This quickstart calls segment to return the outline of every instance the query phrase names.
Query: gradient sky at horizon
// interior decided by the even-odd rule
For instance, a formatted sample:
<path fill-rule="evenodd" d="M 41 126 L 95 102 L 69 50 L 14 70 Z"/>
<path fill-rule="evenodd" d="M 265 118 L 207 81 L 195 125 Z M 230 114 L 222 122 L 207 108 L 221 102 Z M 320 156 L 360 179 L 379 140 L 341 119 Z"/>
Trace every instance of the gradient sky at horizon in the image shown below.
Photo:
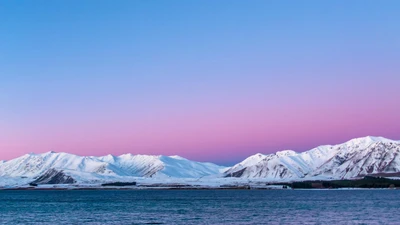
<path fill-rule="evenodd" d="M 86 155 L 120 154 L 124 153 L 178 155 L 194 160 L 207 161 L 228 165 L 235 163 L 254 153 L 269 153 L 287 149 L 304 151 L 322 144 L 337 144 L 353 138 L 370 135 L 400 140 L 400 3 L 396 1 L 179 1 L 39 1 L 9 1 L 0 3 L 0 138 L 0 159 L 10 159 L 26 153 L 54 151 Z"/>

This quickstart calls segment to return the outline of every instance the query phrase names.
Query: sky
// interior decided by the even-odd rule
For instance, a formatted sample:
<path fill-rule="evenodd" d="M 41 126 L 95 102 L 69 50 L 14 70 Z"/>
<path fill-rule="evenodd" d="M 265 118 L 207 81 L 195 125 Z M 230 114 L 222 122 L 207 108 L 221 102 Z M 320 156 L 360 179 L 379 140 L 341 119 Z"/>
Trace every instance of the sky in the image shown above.
<path fill-rule="evenodd" d="M 0 159 L 8 160 L 31 152 L 40 153 L 49 151 L 66 152 L 80 155 L 135 154 L 179 155 L 194 160 L 230 165 L 258 152 L 265 154 L 287 149 L 301 152 L 323 144 L 338 144 L 354 138 L 370 135 L 400 140 L 400 3 L 396 1 L 311 1 L 234 1 L 230 0 L 210 1 L 119 1 L 91 0 L 33 1 L 1 1 L 0 11 Z"/>

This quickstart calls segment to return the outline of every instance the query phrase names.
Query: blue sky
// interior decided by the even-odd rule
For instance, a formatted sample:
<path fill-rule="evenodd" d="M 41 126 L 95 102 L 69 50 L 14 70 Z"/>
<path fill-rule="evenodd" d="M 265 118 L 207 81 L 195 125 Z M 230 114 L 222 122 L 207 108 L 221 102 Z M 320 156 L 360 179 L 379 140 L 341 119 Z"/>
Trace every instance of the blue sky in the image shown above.
<path fill-rule="evenodd" d="M 0 158 L 11 158 L 30 151 L 41 152 L 50 150 L 97 155 L 107 153 L 179 154 L 194 159 L 228 163 L 256 152 L 266 153 L 288 148 L 300 151 L 322 144 L 339 142 L 362 135 L 380 135 L 399 139 L 398 95 L 400 47 L 400 3 L 396 1 L 205 1 L 20 1 L 7 1 L 0 4 L 0 90 Z M 228 152 L 235 152 L 227 158 L 221 158 Z"/>

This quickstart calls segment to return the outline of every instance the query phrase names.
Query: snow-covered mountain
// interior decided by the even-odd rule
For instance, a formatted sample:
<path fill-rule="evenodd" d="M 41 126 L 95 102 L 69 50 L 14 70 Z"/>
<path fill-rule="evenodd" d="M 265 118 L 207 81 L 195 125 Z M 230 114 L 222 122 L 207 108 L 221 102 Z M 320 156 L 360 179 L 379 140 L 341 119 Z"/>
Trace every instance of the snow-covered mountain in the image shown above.
<path fill-rule="evenodd" d="M 259 154 L 251 156 L 240 163 L 233 166 L 225 172 L 225 177 L 259 178 L 266 178 L 272 180 L 295 180 L 303 178 L 308 174 L 315 170 L 321 164 L 327 160 L 332 154 L 327 148 L 319 147 L 300 154 L 290 150 L 280 151 L 276 153 L 267 155 Z"/>
<path fill-rule="evenodd" d="M 0 161 L 0 186 L 11 184 L 15 186 L 22 185 L 32 182 L 38 184 L 99 184 L 107 182 L 130 182 L 139 179 L 151 180 L 158 183 L 169 181 L 174 182 L 185 182 L 189 179 L 198 182 L 209 182 L 211 178 L 217 183 L 241 182 L 253 179 L 273 182 L 303 180 L 316 180 L 345 179 L 359 178 L 369 175 L 400 177 L 400 141 L 391 140 L 381 137 L 369 137 L 354 139 L 342 144 L 321 146 L 302 153 L 298 153 L 291 150 L 280 151 L 273 154 L 257 154 L 249 157 L 240 163 L 228 168 L 209 163 L 196 162 L 177 156 L 161 156 L 124 154 L 120 156 L 109 155 L 100 157 L 86 156 L 79 156 L 66 153 L 49 152 L 41 154 L 30 154 L 8 161 Z"/>
<path fill-rule="evenodd" d="M 302 153 L 297 153 L 290 150 L 283 151 L 268 155 L 258 154 L 251 156 L 240 163 L 235 165 L 227 170 L 224 174 L 225 177 L 258 178 L 268 179 L 273 181 L 286 180 L 328 179 L 345 179 L 363 177 L 367 175 L 371 175 L 400 176 L 400 142 L 380 137 L 369 137 L 353 139 L 343 144 L 321 146 Z"/>
<path fill-rule="evenodd" d="M 191 161 L 178 156 L 167 156 L 137 155 L 127 154 L 119 156 L 108 155 L 101 157 L 87 157 L 64 153 L 47 152 L 42 154 L 27 154 L 21 157 L 6 162 L 0 163 L 0 177 L 18 177 L 35 179 L 39 177 L 44 180 L 52 180 L 53 176 L 57 176 L 62 180 L 68 176 L 79 182 L 87 182 L 99 180 L 126 180 L 127 178 L 142 177 L 165 178 L 197 178 L 219 174 L 226 168 L 210 163 L 203 163 Z M 59 177 L 64 174 L 64 178 Z"/>
<path fill-rule="evenodd" d="M 363 177 L 367 175 L 400 176 L 400 142 L 391 140 L 385 138 L 368 137 L 362 138 L 354 139 L 342 145 L 338 145 L 333 147 L 332 151 L 336 154 L 329 159 L 309 175 L 311 176 L 317 176 L 326 177 L 332 179 L 345 179 Z"/>

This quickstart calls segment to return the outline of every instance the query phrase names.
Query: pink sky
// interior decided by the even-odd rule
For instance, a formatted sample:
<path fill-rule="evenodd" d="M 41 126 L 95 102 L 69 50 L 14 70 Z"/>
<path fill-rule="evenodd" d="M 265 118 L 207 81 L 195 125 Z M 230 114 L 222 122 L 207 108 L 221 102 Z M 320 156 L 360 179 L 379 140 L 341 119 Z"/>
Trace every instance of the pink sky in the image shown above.
<path fill-rule="evenodd" d="M 1 27 L 4 31 L 0 38 L 0 159 L 11 159 L 30 152 L 40 153 L 50 151 L 89 155 L 121 154 L 125 153 L 179 155 L 190 159 L 227 164 L 233 164 L 254 153 L 270 153 L 286 149 L 304 151 L 323 144 L 338 144 L 354 138 L 370 135 L 400 140 L 400 13 L 390 4 L 347 2 L 292 2 L 293 8 L 282 2 L 263 1 L 227 3 L 223 1 L 211 1 L 197 5 L 192 2 L 166 3 L 156 7 L 149 1 L 99 2 L 94 9 L 90 2 L 76 4 L 58 1 L 24 4 L 8 1 L 0 10 Z"/>
<path fill-rule="evenodd" d="M 282 106 L 281 108 L 255 107 L 251 108 L 244 104 L 240 106 L 229 106 L 229 110 L 208 110 L 189 113 L 173 113 L 156 117 L 150 116 L 135 120 L 129 117 L 121 118 L 89 118 L 85 121 L 80 120 L 71 123 L 67 121 L 53 121 L 47 124 L 40 121 L 36 121 L 18 126 L 3 133 L 0 146 L 3 159 L 10 159 L 28 152 L 34 152 L 38 153 L 53 150 L 59 152 L 67 152 L 82 155 L 105 155 L 110 153 L 117 155 L 125 153 L 145 154 L 179 155 L 195 160 L 225 163 L 232 163 L 258 152 L 265 153 L 271 153 L 279 150 L 290 149 L 298 151 L 304 151 L 323 144 L 337 144 L 356 137 L 371 135 L 399 139 L 400 123 L 398 116 L 395 112 L 399 110 L 399 106 L 380 99 L 369 104 L 363 104 L 358 107 L 351 107 L 352 102 L 344 102 L 340 105 L 313 105 L 307 104 Z"/>

